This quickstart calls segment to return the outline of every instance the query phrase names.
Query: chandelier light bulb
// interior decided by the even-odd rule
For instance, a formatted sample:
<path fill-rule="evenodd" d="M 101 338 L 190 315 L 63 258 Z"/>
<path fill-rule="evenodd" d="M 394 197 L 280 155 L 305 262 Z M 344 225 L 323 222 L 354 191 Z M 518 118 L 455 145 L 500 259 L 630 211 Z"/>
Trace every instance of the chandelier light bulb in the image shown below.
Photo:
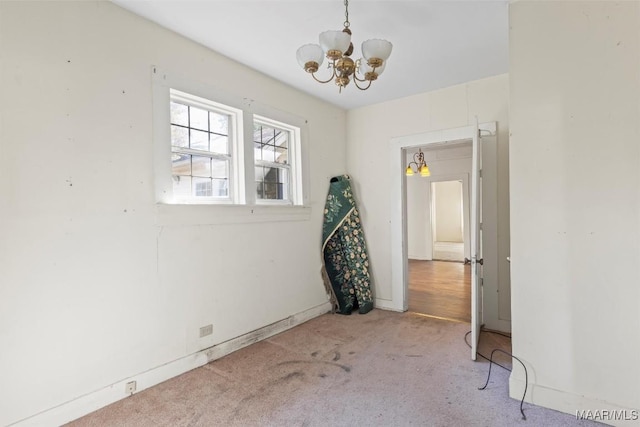
<path fill-rule="evenodd" d="M 413 161 L 409 162 L 405 172 L 406 176 L 412 176 L 417 173 L 419 173 L 421 177 L 429 177 L 431 174 L 429 168 L 424 159 L 424 154 L 420 148 L 418 152 L 413 155 Z M 415 171 L 413 168 L 416 167 Z"/>
<path fill-rule="evenodd" d="M 359 61 L 359 67 L 358 71 L 363 75 L 370 72 L 374 72 L 374 68 L 368 64 L 369 63 L 365 60 L 361 59 Z M 375 67 L 375 72 L 378 76 L 381 75 L 384 71 L 386 66 L 386 62 L 379 67 Z"/>
<path fill-rule="evenodd" d="M 379 39 L 371 39 L 362 43 L 361 47 L 363 56 L 367 61 L 371 61 L 373 59 L 378 59 L 384 61 L 388 59 L 391 53 L 393 47 L 391 43 L 385 40 Z"/>
<path fill-rule="evenodd" d="M 333 60 L 342 57 L 343 53 L 347 51 L 351 42 L 351 35 L 342 31 L 325 31 L 319 35 L 320 46 L 328 58 Z"/>
<path fill-rule="evenodd" d="M 297 50 L 296 54 L 297 60 L 300 66 L 304 68 L 308 72 L 316 72 L 321 64 L 323 63 L 324 53 L 322 49 L 319 45 L 315 44 L 307 44 L 302 46 Z"/>
<path fill-rule="evenodd" d="M 357 62 L 359 63 L 358 72 L 367 80 L 372 81 L 377 79 L 383 72 L 386 66 L 386 62 L 381 65 L 381 66 L 376 68 L 372 67 L 368 64 L 366 60 L 361 59 Z"/>

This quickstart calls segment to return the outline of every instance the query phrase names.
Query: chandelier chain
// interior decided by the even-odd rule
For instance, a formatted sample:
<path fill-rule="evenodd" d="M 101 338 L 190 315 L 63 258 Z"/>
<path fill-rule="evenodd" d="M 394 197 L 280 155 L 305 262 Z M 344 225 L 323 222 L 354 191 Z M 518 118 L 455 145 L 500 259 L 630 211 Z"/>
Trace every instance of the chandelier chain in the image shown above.
<path fill-rule="evenodd" d="M 344 26 L 345 28 L 349 28 L 350 24 L 349 20 L 348 5 L 348 0 L 344 0 L 345 10 L 345 19 Z"/>

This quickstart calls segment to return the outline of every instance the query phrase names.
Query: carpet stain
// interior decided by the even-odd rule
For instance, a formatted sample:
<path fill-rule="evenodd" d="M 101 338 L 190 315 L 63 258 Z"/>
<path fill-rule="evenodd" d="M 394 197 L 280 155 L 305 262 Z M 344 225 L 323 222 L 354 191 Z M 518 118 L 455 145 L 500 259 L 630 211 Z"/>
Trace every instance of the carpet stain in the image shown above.
<path fill-rule="evenodd" d="M 278 363 L 277 366 L 280 366 L 290 364 L 324 364 L 332 366 L 335 366 L 340 368 L 347 373 L 351 371 L 351 367 L 349 366 L 344 365 L 336 363 L 323 361 L 309 361 L 297 360 L 293 360 L 291 361 L 286 361 Z"/>
<path fill-rule="evenodd" d="M 282 383 L 280 382 L 285 382 L 293 378 L 299 377 L 303 377 L 304 375 L 304 373 L 300 371 L 294 371 L 275 381 L 275 384 Z"/>
<path fill-rule="evenodd" d="M 249 395 L 238 402 L 229 420 L 238 420 L 242 412 L 245 407 L 253 404 L 256 399 L 264 399 L 268 395 L 273 392 L 273 390 L 281 384 L 286 383 L 292 379 L 305 377 L 305 374 L 301 371 L 297 370 L 289 373 L 284 376 L 269 382 L 268 384 L 258 389 L 257 392 Z"/>
<path fill-rule="evenodd" d="M 334 356 L 333 361 L 338 361 L 341 357 L 341 356 L 340 352 L 336 351 Z"/>
<path fill-rule="evenodd" d="M 319 353 L 319 351 L 315 351 L 312 353 L 311 354 L 312 357 L 316 357 Z"/>

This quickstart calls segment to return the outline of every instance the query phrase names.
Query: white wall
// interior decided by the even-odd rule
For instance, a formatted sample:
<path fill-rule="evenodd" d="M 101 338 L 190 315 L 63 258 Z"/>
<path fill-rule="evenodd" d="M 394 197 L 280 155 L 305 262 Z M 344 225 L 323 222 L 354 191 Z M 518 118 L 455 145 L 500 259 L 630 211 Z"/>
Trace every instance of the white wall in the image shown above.
<path fill-rule="evenodd" d="M 378 306 L 389 306 L 389 301 L 393 301 L 392 290 L 390 248 L 391 244 L 390 227 L 391 208 L 389 204 L 391 195 L 390 181 L 391 173 L 403 173 L 390 169 L 389 148 L 391 138 L 471 125 L 478 116 L 479 122 L 498 122 L 497 154 L 498 194 L 498 264 L 497 283 L 487 284 L 493 291 L 485 294 L 485 299 L 495 315 L 494 328 L 504 329 L 510 316 L 509 268 L 506 258 L 509 254 L 508 149 L 508 75 L 501 75 L 444 89 L 348 111 L 348 136 L 347 153 L 348 167 L 361 201 L 364 230 L 367 236 L 370 253 L 375 294 Z"/>
<path fill-rule="evenodd" d="M 432 198 L 434 206 L 434 230 L 435 232 L 434 241 L 439 242 L 448 242 L 463 243 L 462 190 L 462 181 L 444 181 L 438 182 L 432 184 Z"/>
<path fill-rule="evenodd" d="M 16 422 L 221 342 L 326 303 L 327 299 L 319 274 L 322 213 L 329 177 L 346 172 L 345 149 L 346 113 L 240 65 L 107 2 L 0 2 L 0 119 L 0 426 Z M 294 221 L 210 224 L 215 212 L 199 206 L 160 212 L 154 201 L 151 64 L 198 81 L 308 119 L 309 193 L 311 215 Z M 213 323 L 213 336 L 200 340 L 197 328 Z M 124 387 L 115 391 L 124 398 Z"/>
<path fill-rule="evenodd" d="M 510 75 L 512 264 L 513 352 L 529 366 L 529 399 L 539 404 L 574 414 L 576 409 L 640 408 L 640 210 L 640 2 L 556 2 L 520 1 L 512 4 L 510 11 Z M 515 364 L 511 382 L 511 397 L 520 398 L 524 379 L 523 371 Z"/>

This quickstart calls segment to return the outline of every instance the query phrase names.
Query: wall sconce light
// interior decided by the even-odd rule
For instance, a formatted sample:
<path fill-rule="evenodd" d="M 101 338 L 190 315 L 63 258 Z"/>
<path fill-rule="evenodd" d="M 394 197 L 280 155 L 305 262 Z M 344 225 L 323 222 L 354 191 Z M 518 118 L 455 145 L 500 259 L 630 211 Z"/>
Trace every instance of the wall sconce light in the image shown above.
<path fill-rule="evenodd" d="M 414 154 L 414 161 L 410 162 L 407 167 L 406 172 L 406 176 L 412 176 L 417 173 L 420 173 L 420 176 L 425 177 L 430 176 L 430 172 L 429 168 L 424 159 L 424 153 L 419 148 L 419 152 Z M 414 170 L 412 165 L 415 165 L 416 170 Z"/>

